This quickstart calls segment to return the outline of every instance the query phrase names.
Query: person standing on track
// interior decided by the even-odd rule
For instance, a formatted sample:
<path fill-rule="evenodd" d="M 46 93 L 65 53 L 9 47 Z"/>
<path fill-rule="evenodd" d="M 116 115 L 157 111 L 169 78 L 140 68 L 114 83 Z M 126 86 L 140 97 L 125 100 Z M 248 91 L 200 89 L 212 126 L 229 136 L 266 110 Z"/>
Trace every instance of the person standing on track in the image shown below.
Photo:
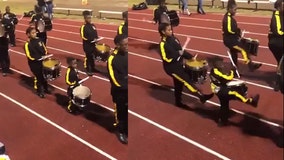
<path fill-rule="evenodd" d="M 54 5 L 53 4 L 53 0 L 43 0 L 45 1 L 46 11 L 50 20 L 51 19 L 53 18 L 53 9 Z"/>
<path fill-rule="evenodd" d="M 73 58 L 69 58 L 67 62 L 69 66 L 68 66 L 65 78 L 65 81 L 68 86 L 67 93 L 69 99 L 69 103 L 67 109 L 69 113 L 74 113 L 74 112 L 79 109 L 74 105 L 72 104 L 73 94 L 73 89 L 78 86 L 79 86 L 79 76 L 77 68 L 77 60 Z"/>
<path fill-rule="evenodd" d="M 189 16 L 192 14 L 189 12 L 188 5 L 188 0 L 178 0 L 182 2 L 182 6 L 181 13 Z"/>
<path fill-rule="evenodd" d="M 275 58 L 277 62 L 278 67 L 279 66 L 281 58 L 283 55 L 283 43 L 284 33 L 283 14 L 283 0 L 277 0 L 274 5 L 275 11 L 273 11 L 273 13 L 270 24 L 270 30 L 268 36 L 268 41 L 269 39 L 268 45 L 270 50 Z M 280 88 L 281 78 L 280 74 L 281 70 L 280 71 L 277 75 L 276 79 L 276 83 L 274 87 L 275 92 L 276 91 L 279 91 Z"/>
<path fill-rule="evenodd" d="M 98 38 L 98 34 L 96 28 L 96 27 L 92 22 L 91 24 L 92 17 L 91 12 L 87 11 L 84 11 L 83 14 L 85 22 L 86 23 L 82 25 L 80 29 L 80 34 L 83 41 L 83 49 L 85 53 L 85 55 L 84 68 L 85 68 L 88 75 L 91 76 L 96 72 L 100 72 L 99 71 L 95 69 L 94 55 L 98 54 L 97 53 L 96 44 Z"/>
<path fill-rule="evenodd" d="M 8 35 L 3 26 L 0 26 L 0 33 L 1 31 L 0 36 L 0 65 L 2 69 L 2 74 L 4 77 L 8 75 L 6 74 L 10 72 L 10 65 L 9 48 L 9 41 L 7 35 L 8 37 Z M 1 20 L 2 18 L 0 13 L 0 15 L 0 22 Z M 1 10 L 0 12 L 1 14 Z"/>
<path fill-rule="evenodd" d="M 15 31 L 15 28 L 18 23 L 18 20 L 15 14 L 10 12 L 10 7 L 8 6 L 7 5 L 5 9 L 6 11 L 3 15 L 2 24 L 4 24 L 6 30 L 9 36 L 9 43 L 11 44 L 11 48 L 12 47 L 16 46 Z"/>
<path fill-rule="evenodd" d="M 213 97 L 214 93 L 206 95 L 205 95 L 199 91 L 199 90 L 193 83 L 189 75 L 185 70 L 183 67 L 183 58 L 186 59 L 191 59 L 193 56 L 189 53 L 183 50 L 178 39 L 173 36 L 170 24 L 162 23 L 159 26 L 159 32 L 161 36 L 160 49 L 160 54 L 163 62 L 163 66 L 166 73 L 173 78 L 174 85 L 175 91 L 174 90 L 175 98 L 175 105 L 178 107 L 184 108 L 185 106 L 182 102 L 182 97 L 181 99 L 183 86 L 186 86 L 187 89 L 200 99 L 201 102 L 204 103 L 209 99 Z"/>
<path fill-rule="evenodd" d="M 124 11 L 122 14 L 122 16 L 124 20 L 124 22 L 120 24 L 120 25 L 118 29 L 117 34 L 125 34 L 127 37 L 128 33 L 128 11 Z"/>
<path fill-rule="evenodd" d="M 213 63 L 213 67 L 210 72 L 211 86 L 212 91 L 218 96 L 220 103 L 221 107 L 219 112 L 217 121 L 219 126 L 222 126 L 227 125 L 229 116 L 229 101 L 231 100 L 235 100 L 235 99 L 251 105 L 256 108 L 259 100 L 259 94 L 253 97 L 249 98 L 245 98 L 245 93 L 241 93 L 241 90 L 237 90 L 227 87 L 227 83 L 233 80 L 234 76 L 234 72 L 235 71 L 231 70 L 227 73 L 226 70 L 223 64 L 223 60 L 220 58 L 215 58 L 214 62 Z"/>
<path fill-rule="evenodd" d="M 45 97 L 44 93 L 50 94 L 50 92 L 48 89 L 48 84 L 46 80 L 43 75 L 43 66 L 42 61 L 47 53 L 47 49 L 44 44 L 40 39 L 36 37 L 36 29 L 32 27 L 28 27 L 26 31 L 26 35 L 28 36 L 28 40 L 25 44 L 24 47 L 26 55 L 28 59 L 28 62 L 30 69 L 34 75 L 34 89 L 36 90 L 37 94 L 40 98 L 44 98 Z"/>
<path fill-rule="evenodd" d="M 238 64 L 238 52 L 241 52 L 242 55 L 244 60 L 245 64 L 247 64 L 250 70 L 250 71 L 254 71 L 259 68 L 260 68 L 262 64 L 252 62 L 252 61 L 249 55 L 245 50 L 243 45 L 240 41 L 241 36 L 241 32 L 240 28 L 238 28 L 237 22 L 234 18 L 233 16 L 236 14 L 237 6 L 235 0 L 229 0 L 227 6 L 227 11 L 225 15 L 224 16 L 222 23 L 223 39 L 223 44 L 224 42 L 225 46 L 229 48 L 233 61 L 237 66 Z"/>
<path fill-rule="evenodd" d="M 44 44 L 46 47 L 47 39 L 47 33 L 44 28 L 41 32 L 39 29 L 39 26 L 38 26 L 41 20 L 42 21 L 44 17 L 42 10 L 37 6 L 34 7 L 34 8 L 36 14 L 32 15 L 31 20 L 29 23 L 32 27 L 33 25 L 37 31 L 37 36 Z"/>
<path fill-rule="evenodd" d="M 121 34 L 122 35 L 118 35 L 114 38 L 114 42 L 116 46 L 115 50 L 113 52 L 108 59 L 107 65 L 109 77 L 111 85 L 111 91 L 112 99 L 114 103 L 114 107 L 115 121 L 114 125 L 117 127 L 118 133 L 118 138 L 121 143 L 126 144 L 128 143 L 128 40 L 127 35 Z"/>
<path fill-rule="evenodd" d="M 167 12 L 168 11 L 167 7 L 165 3 L 165 0 L 159 0 L 159 6 L 155 9 L 154 10 L 154 16 L 153 20 L 155 23 L 155 24 L 159 23 L 158 24 L 162 23 L 161 20 L 161 16 L 162 14 Z"/>

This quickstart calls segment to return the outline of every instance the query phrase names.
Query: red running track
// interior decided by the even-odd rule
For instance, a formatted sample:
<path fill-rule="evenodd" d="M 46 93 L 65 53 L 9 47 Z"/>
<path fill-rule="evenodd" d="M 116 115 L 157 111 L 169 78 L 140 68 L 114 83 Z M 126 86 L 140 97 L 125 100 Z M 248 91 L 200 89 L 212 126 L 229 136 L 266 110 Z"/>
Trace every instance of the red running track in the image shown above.
<path fill-rule="evenodd" d="M 218 103 L 216 96 L 212 99 L 212 103 L 201 104 L 196 100 L 187 95 L 184 95 L 184 101 L 191 107 L 187 110 L 179 109 L 173 106 L 174 101 L 173 92 L 168 89 L 172 86 L 171 78 L 164 73 L 156 47 L 160 40 L 156 26 L 145 21 L 152 19 L 152 11 L 148 10 L 142 11 L 129 11 L 129 52 L 129 71 L 130 75 L 136 75 L 129 79 L 129 88 L 131 97 L 129 101 L 130 110 L 147 117 L 181 135 L 169 136 L 170 135 L 157 134 L 149 126 L 144 133 L 142 129 L 136 129 L 134 134 L 129 134 L 134 139 L 144 139 L 144 143 L 137 141 L 134 150 L 131 146 L 130 158 L 134 158 L 137 150 L 146 154 L 141 159 L 217 159 L 221 156 L 206 149 L 201 149 L 197 151 L 192 151 L 192 147 L 201 148 L 205 146 L 214 151 L 224 156 L 220 159 L 256 159 L 282 159 L 283 155 L 283 149 L 279 148 L 275 145 L 276 137 L 280 138 L 283 127 L 283 96 L 279 93 L 273 91 L 271 87 L 275 70 L 275 61 L 267 47 L 267 40 L 266 33 L 268 29 L 269 18 L 252 17 L 244 16 L 237 17 L 241 27 L 251 32 L 245 35 L 248 37 L 256 38 L 260 41 L 260 45 L 259 55 L 253 59 L 257 61 L 263 62 L 264 66 L 258 71 L 253 73 L 248 72 L 245 66 L 241 65 L 241 71 L 244 75 L 241 79 L 246 81 L 249 88 L 249 94 L 261 93 L 261 98 L 259 107 L 255 109 L 239 102 L 232 102 L 231 107 L 236 111 L 240 111 L 246 114 L 245 116 L 236 112 L 232 112 L 231 125 L 223 128 L 219 128 L 214 120 L 216 116 L 218 107 L 214 104 Z M 221 23 L 222 15 L 212 14 L 203 15 L 196 15 L 189 17 L 181 16 L 181 26 L 174 28 L 174 33 L 183 43 L 188 35 L 192 38 L 186 49 L 195 54 L 198 53 L 198 57 L 210 60 L 211 56 L 218 55 L 224 57 L 228 65 L 229 60 L 226 54 L 226 49 L 222 42 L 221 29 Z M 210 92 L 209 86 L 208 82 L 200 87 L 206 92 Z M 260 117 L 275 124 L 275 126 L 264 123 L 259 121 Z M 129 125 L 137 126 L 133 119 Z M 177 139 L 181 140 L 185 143 L 176 142 Z M 191 142 L 193 141 L 197 142 L 203 146 Z M 136 76 L 144 78 L 138 80 Z M 215 154 L 215 158 L 209 157 Z M 273 99 L 267 97 L 274 97 Z"/>

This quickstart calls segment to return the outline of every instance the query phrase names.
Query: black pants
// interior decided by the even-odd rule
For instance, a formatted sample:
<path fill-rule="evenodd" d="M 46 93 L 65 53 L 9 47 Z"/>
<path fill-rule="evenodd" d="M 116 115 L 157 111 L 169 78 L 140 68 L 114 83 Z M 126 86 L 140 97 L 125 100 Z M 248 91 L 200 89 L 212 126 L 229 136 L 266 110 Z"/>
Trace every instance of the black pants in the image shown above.
<path fill-rule="evenodd" d="M 196 86 L 194 84 L 191 78 L 187 72 L 185 70 L 182 65 L 178 62 L 175 64 L 164 65 L 164 68 L 167 74 L 173 78 L 174 88 L 175 88 L 174 92 L 175 96 L 175 101 L 180 103 L 182 94 L 183 86 L 187 86 L 186 87 L 190 92 L 194 93 L 198 92 L 198 90 Z"/>
<path fill-rule="evenodd" d="M 44 44 L 46 47 L 47 39 L 47 32 L 39 32 L 38 31 L 37 36 Z"/>
<path fill-rule="evenodd" d="M 94 52 L 85 52 L 85 57 L 86 55 L 84 63 L 84 68 L 88 71 L 86 72 L 91 72 L 95 71 L 95 67 L 94 56 Z"/>
<path fill-rule="evenodd" d="M 14 28 L 12 29 L 8 29 L 7 32 L 9 36 L 9 40 L 10 44 L 16 45 L 14 44 L 16 44 L 15 35 L 15 29 Z"/>
<path fill-rule="evenodd" d="M 35 61 L 33 62 L 29 62 L 30 69 L 34 75 L 35 76 L 34 83 L 34 89 L 39 93 L 43 93 L 44 90 L 47 90 L 48 86 L 48 84 L 46 80 L 43 75 L 43 68 L 42 61 Z"/>
<path fill-rule="evenodd" d="M 10 56 L 9 58 L 8 48 L 1 48 L 0 46 L 0 64 L 2 68 L 2 72 L 5 73 L 7 73 L 9 71 L 10 65 Z"/>
<path fill-rule="evenodd" d="M 280 60 L 283 54 L 283 39 L 279 38 L 273 38 L 269 39 L 269 41 L 268 46 L 274 57 L 277 62 L 278 66 L 280 61 Z"/>
<path fill-rule="evenodd" d="M 217 94 L 216 94 L 220 102 L 220 109 L 218 114 L 218 118 L 221 119 L 222 122 L 227 122 L 229 117 L 229 104 L 230 100 L 238 100 L 244 102 L 242 103 L 246 103 L 249 100 L 244 96 L 240 94 L 241 93 L 230 94 L 230 89 L 226 88 L 228 87 L 222 86 Z M 239 95 L 237 96 L 236 94 L 237 94 Z"/>
<path fill-rule="evenodd" d="M 128 136 L 128 90 L 126 89 L 116 89 L 112 88 L 111 91 L 112 98 L 114 103 L 115 103 L 115 118 L 117 122 L 118 131 L 121 133 L 127 134 Z"/>
<path fill-rule="evenodd" d="M 67 93 L 69 100 L 67 108 L 68 110 L 73 112 L 74 111 L 78 110 L 78 107 L 72 103 L 73 95 L 73 90 L 77 85 L 72 87 L 70 85 L 67 89 Z"/>
<path fill-rule="evenodd" d="M 230 51 L 232 58 L 232 59 L 236 66 L 238 66 L 238 54 L 239 52 L 243 55 L 242 56 L 246 63 L 250 62 L 251 60 L 250 56 L 245 49 L 243 45 L 238 39 L 239 38 L 233 37 L 224 36 L 223 39 L 223 41 L 225 45 Z"/>

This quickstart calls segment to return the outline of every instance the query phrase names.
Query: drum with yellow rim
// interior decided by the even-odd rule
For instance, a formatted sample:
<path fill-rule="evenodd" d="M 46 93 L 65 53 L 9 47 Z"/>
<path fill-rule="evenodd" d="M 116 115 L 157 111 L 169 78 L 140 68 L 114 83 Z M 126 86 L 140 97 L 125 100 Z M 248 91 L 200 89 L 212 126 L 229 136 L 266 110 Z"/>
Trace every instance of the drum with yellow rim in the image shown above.
<path fill-rule="evenodd" d="M 206 79 L 207 72 L 208 66 L 208 64 L 206 60 L 202 60 L 190 59 L 191 60 L 186 60 L 184 66 L 186 71 L 189 75 L 191 78 L 191 79 L 193 82 L 202 84 Z"/>
<path fill-rule="evenodd" d="M 57 59 L 52 58 L 48 58 L 44 60 L 43 61 L 43 75 L 45 79 L 50 81 L 54 80 L 60 76 L 61 68 L 61 62 Z"/>
<path fill-rule="evenodd" d="M 111 47 L 105 44 L 96 44 L 96 47 L 97 51 L 94 58 L 95 58 L 95 60 L 99 61 L 103 61 L 103 62 L 107 61 L 108 58 L 110 54 L 111 48 Z"/>

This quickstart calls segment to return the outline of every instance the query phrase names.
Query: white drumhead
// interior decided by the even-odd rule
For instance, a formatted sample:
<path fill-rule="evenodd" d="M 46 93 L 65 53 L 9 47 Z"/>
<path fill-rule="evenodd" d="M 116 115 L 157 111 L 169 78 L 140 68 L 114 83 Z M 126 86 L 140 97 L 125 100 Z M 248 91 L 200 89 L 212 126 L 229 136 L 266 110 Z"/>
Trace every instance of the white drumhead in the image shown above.
<path fill-rule="evenodd" d="M 238 80 L 234 80 L 236 81 L 231 81 L 227 83 L 227 86 L 240 86 L 240 85 L 244 84 L 244 81 Z"/>
<path fill-rule="evenodd" d="M 73 89 L 73 95 L 79 98 L 84 99 L 90 96 L 91 92 L 89 88 L 85 86 L 79 86 Z"/>

